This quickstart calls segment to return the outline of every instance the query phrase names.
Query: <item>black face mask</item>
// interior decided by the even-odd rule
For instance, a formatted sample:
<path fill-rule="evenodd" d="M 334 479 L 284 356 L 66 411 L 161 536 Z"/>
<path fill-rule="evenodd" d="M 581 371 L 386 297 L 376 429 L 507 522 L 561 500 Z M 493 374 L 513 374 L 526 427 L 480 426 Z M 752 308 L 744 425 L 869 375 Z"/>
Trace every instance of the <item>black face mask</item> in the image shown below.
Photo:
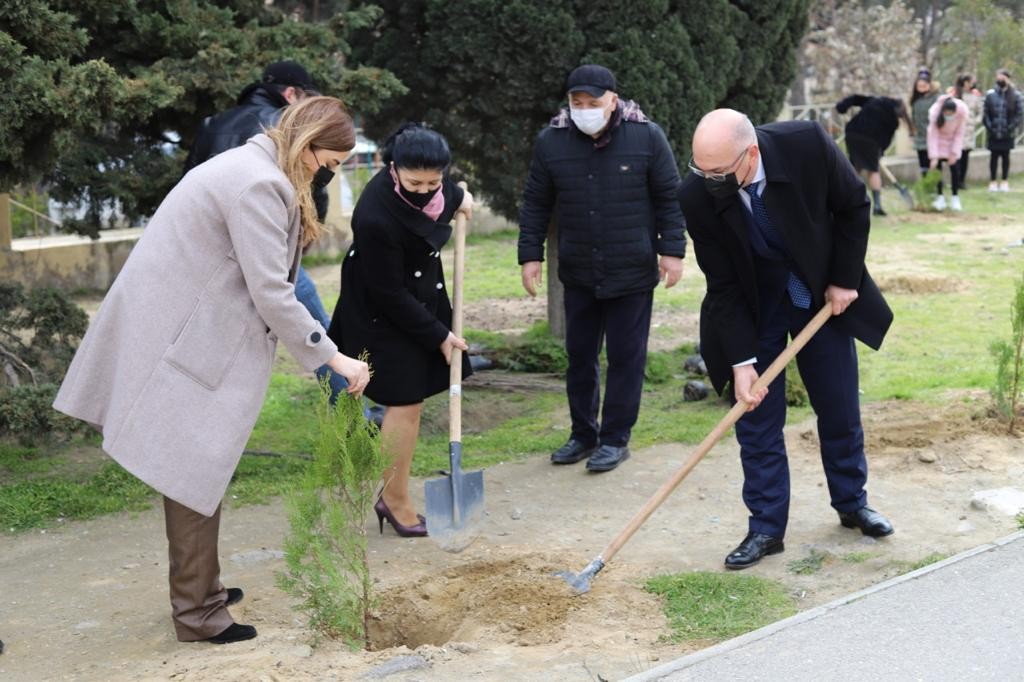
<path fill-rule="evenodd" d="M 727 199 L 735 195 L 740 188 L 740 184 L 734 172 L 726 175 L 724 179 L 720 180 L 705 177 L 704 180 L 705 187 L 711 196 L 721 199 Z"/>
<path fill-rule="evenodd" d="M 312 181 L 313 187 L 319 189 L 326 187 L 331 182 L 335 175 L 335 171 L 331 170 L 325 166 L 320 166 L 314 175 Z"/>
<path fill-rule="evenodd" d="M 425 193 L 413 192 L 409 191 L 405 187 L 400 185 L 400 190 L 402 197 L 417 208 L 422 209 L 426 207 L 440 189 L 439 187 Z"/>
<path fill-rule="evenodd" d="M 1000 79 L 996 81 L 996 84 L 998 88 L 1002 89 L 1006 88 L 1007 84 L 1007 80 Z"/>

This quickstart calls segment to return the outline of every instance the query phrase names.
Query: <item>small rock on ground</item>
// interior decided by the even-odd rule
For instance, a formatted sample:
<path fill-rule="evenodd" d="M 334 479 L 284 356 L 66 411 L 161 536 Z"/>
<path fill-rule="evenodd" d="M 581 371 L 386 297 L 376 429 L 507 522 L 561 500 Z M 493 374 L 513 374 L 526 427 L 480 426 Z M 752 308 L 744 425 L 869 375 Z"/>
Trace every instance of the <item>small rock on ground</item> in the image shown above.
<path fill-rule="evenodd" d="M 362 675 L 359 679 L 381 679 L 398 673 L 427 668 L 429 664 L 426 659 L 418 655 L 408 655 L 393 658 L 371 669 Z"/>
<path fill-rule="evenodd" d="M 1014 516 L 1024 510 L 1024 491 L 1011 487 L 1002 488 L 979 491 L 972 496 L 971 506 L 976 509 L 999 513 L 1008 516 Z"/>

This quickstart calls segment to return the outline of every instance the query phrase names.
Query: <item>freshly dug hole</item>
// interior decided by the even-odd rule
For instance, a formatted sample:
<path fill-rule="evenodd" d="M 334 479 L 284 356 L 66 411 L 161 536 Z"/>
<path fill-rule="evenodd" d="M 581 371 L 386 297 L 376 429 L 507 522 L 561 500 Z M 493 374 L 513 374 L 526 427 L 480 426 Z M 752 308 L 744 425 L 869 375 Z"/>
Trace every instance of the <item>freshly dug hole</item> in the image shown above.
<path fill-rule="evenodd" d="M 404 645 L 412 649 L 424 644 L 440 646 L 450 641 L 465 641 L 474 638 L 479 631 L 486 629 L 495 640 L 522 645 L 534 645 L 561 640 L 564 635 L 564 625 L 570 613 L 587 605 L 589 595 L 575 596 L 562 580 L 552 575 L 559 567 L 540 557 L 525 557 L 491 562 L 477 562 L 446 570 L 439 575 L 426 577 L 409 584 L 392 588 L 383 593 L 370 623 L 371 648 L 377 650 Z"/>

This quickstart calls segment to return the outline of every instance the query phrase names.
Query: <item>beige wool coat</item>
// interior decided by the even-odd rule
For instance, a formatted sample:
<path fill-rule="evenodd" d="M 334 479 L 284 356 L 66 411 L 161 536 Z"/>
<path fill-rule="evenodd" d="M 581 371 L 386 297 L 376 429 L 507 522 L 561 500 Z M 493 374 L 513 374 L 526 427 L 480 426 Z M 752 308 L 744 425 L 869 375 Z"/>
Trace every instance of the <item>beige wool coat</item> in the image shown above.
<path fill-rule="evenodd" d="M 275 142 L 261 134 L 191 170 L 162 202 L 101 305 L 70 366 L 53 406 L 58 410 L 94 425 L 103 432 L 103 449 L 131 473 L 166 496 L 206 516 L 212 515 L 220 502 L 261 409 L 270 378 L 277 340 L 310 372 L 332 358 L 338 349 L 295 296 L 293 283 L 301 255 L 299 246 L 300 222 L 293 187 L 276 163 Z"/>

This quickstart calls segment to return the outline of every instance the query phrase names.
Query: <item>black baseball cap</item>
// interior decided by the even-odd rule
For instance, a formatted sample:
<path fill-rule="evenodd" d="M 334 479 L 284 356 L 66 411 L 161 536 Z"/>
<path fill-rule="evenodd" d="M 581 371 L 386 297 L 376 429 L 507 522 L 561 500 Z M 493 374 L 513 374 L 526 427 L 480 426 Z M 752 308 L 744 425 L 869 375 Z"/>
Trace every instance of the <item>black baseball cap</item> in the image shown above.
<path fill-rule="evenodd" d="M 582 91 L 594 97 L 602 97 L 606 91 L 616 91 L 616 83 L 615 78 L 611 71 L 603 66 L 591 64 L 585 64 L 574 69 L 568 76 L 566 80 L 566 93 Z"/>
<path fill-rule="evenodd" d="M 286 87 L 290 86 L 297 87 L 312 94 L 319 92 L 305 68 L 296 62 L 288 60 L 284 60 L 270 64 L 264 70 L 260 81 L 266 84 L 274 84 Z"/>

